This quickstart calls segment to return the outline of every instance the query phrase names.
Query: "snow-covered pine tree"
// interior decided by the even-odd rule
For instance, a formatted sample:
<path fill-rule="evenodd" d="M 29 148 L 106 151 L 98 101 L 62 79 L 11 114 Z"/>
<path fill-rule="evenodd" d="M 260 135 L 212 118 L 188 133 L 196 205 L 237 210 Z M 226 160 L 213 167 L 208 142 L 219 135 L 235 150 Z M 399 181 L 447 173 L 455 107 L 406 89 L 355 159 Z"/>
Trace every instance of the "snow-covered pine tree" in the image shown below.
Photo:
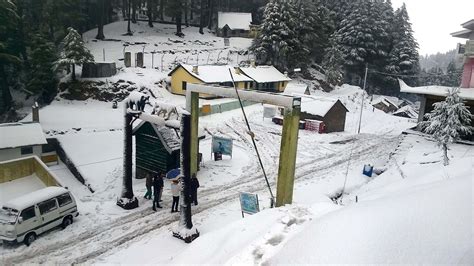
<path fill-rule="evenodd" d="M 329 47 L 329 35 L 334 32 L 332 21 L 329 15 L 329 10 L 322 4 L 320 0 L 309 1 L 303 0 L 293 0 L 293 5 L 295 8 L 297 13 L 295 18 L 297 24 L 296 33 L 300 41 L 309 52 L 312 60 L 320 64 L 324 55 L 324 50 Z M 301 64 L 305 64 L 304 69 L 311 59 L 307 56 Z"/>
<path fill-rule="evenodd" d="M 379 48 L 375 39 L 374 33 L 372 29 L 373 26 L 368 18 L 372 15 L 370 12 L 370 0 L 361 0 L 356 3 L 352 4 L 352 11 L 341 21 L 340 28 L 336 34 L 336 40 L 339 47 L 338 48 L 343 52 L 345 70 L 349 77 L 351 83 L 358 84 L 357 80 L 360 82 L 364 73 L 365 63 L 372 63 L 375 57 L 377 56 Z"/>
<path fill-rule="evenodd" d="M 76 81 L 75 70 L 75 65 L 79 65 L 85 63 L 94 62 L 94 58 L 90 52 L 85 46 L 85 44 L 81 37 L 77 31 L 71 27 L 68 28 L 68 33 L 62 42 L 63 48 L 60 58 L 57 62 L 58 66 L 72 65 L 72 79 Z"/>
<path fill-rule="evenodd" d="M 390 57 L 388 65 L 385 67 L 385 71 L 397 75 L 403 75 L 408 84 L 414 85 L 417 79 L 413 77 L 411 78 L 405 76 L 415 76 L 420 72 L 419 63 L 418 44 L 413 35 L 413 32 L 405 4 L 403 4 L 400 8 L 396 10 L 394 19 L 392 37 L 393 35 L 393 47 L 390 52 L 389 57 Z M 391 83 L 396 85 L 396 79 L 392 79 Z"/>
<path fill-rule="evenodd" d="M 39 35 L 34 36 L 32 48 L 30 55 L 31 74 L 26 87 L 30 91 L 36 94 L 40 94 L 42 102 L 48 103 L 52 101 L 57 91 L 58 80 L 56 74 L 53 70 L 55 61 L 57 57 L 53 43 L 49 42 L 42 36 L 38 34 Z"/>
<path fill-rule="evenodd" d="M 294 30 L 296 29 L 296 24 L 295 19 L 296 13 L 293 6 L 289 4 L 289 0 L 270 0 L 265 7 L 263 23 L 262 22 L 261 32 L 254 42 L 251 48 L 254 52 L 259 63 L 267 64 L 271 64 L 280 69 L 281 70 L 287 70 L 289 67 L 289 60 L 292 56 L 294 51 L 298 50 L 301 45 Z"/>
<path fill-rule="evenodd" d="M 331 84 L 335 85 L 339 85 L 342 81 L 343 67 L 343 57 L 342 53 L 338 48 L 334 36 L 330 40 L 330 47 L 326 49 L 322 65 L 326 72 L 327 81 Z"/>
<path fill-rule="evenodd" d="M 424 132 L 431 134 L 443 151 L 443 162 L 445 166 L 449 164 L 449 159 L 447 153 L 449 144 L 457 140 L 462 136 L 472 134 L 473 128 L 470 124 L 473 117 L 468 108 L 464 104 L 462 99 L 459 95 L 459 88 L 454 88 L 449 90 L 445 101 L 438 102 L 433 104 L 434 108 L 433 111 L 425 115 L 427 121 L 420 122 Z"/>

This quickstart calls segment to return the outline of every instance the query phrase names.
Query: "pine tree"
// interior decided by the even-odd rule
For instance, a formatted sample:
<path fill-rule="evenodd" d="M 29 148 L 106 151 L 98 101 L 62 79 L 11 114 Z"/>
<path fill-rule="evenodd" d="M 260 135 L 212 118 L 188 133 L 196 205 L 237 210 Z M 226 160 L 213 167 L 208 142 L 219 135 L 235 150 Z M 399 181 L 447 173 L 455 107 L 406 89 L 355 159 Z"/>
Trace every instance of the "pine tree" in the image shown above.
<path fill-rule="evenodd" d="M 68 28 L 68 33 L 62 42 L 63 46 L 63 50 L 61 54 L 60 58 L 57 63 L 59 66 L 64 65 L 72 65 L 72 79 L 76 81 L 75 70 L 75 65 L 78 65 L 89 62 L 94 62 L 94 58 L 90 52 L 85 46 L 85 44 L 81 37 L 77 31 L 71 27 Z"/>
<path fill-rule="evenodd" d="M 40 94 L 42 102 L 49 103 L 55 97 L 58 81 L 53 70 L 55 61 L 57 57 L 54 45 L 46 40 L 42 35 L 36 35 L 33 41 L 33 49 L 31 52 L 31 71 L 30 78 L 27 84 L 27 89 L 36 94 Z"/>
<path fill-rule="evenodd" d="M 20 66 L 21 62 L 19 58 L 19 54 L 18 50 L 14 48 L 17 44 L 15 36 L 11 36 L 9 33 L 16 31 L 20 19 L 18 15 L 16 6 L 8 0 L 0 0 L 0 114 L 8 110 L 13 105 L 7 73 L 11 72 L 12 68 Z"/>
<path fill-rule="evenodd" d="M 460 86 L 461 81 L 462 77 L 462 69 L 456 67 L 454 60 L 448 64 L 447 69 L 445 81 L 443 85 L 447 86 L 456 87 Z"/>
<path fill-rule="evenodd" d="M 395 13 L 393 33 L 392 32 L 393 40 L 393 47 L 389 55 L 390 59 L 388 64 L 385 68 L 386 71 L 395 75 L 412 76 L 419 74 L 419 63 L 418 44 L 413 36 L 413 32 L 405 4 L 403 4 Z M 406 77 L 403 79 L 412 84 L 417 80 L 415 78 Z M 397 83 L 394 78 L 391 83 Z"/>
<path fill-rule="evenodd" d="M 443 162 L 445 166 L 449 164 L 449 159 L 447 153 L 449 144 L 457 140 L 459 140 L 462 135 L 471 135 L 473 128 L 470 124 L 473 117 L 468 108 L 464 105 L 463 101 L 459 95 L 459 88 L 455 88 L 449 90 L 445 101 L 434 103 L 434 110 L 426 115 L 425 116 L 428 120 L 420 123 L 425 133 L 432 134 L 438 145 L 442 148 L 443 154 Z"/>
<path fill-rule="evenodd" d="M 353 77 L 350 79 L 357 78 L 360 80 L 363 74 L 366 63 L 373 63 L 375 57 L 377 56 L 379 48 L 372 28 L 373 26 L 368 18 L 372 15 L 370 12 L 370 0 L 362 0 L 357 2 L 357 4 L 352 4 L 352 11 L 341 22 L 340 28 L 337 32 L 336 39 L 338 45 L 344 56 L 345 67 L 345 71 Z"/>
<path fill-rule="evenodd" d="M 295 57 L 301 59 L 302 55 L 306 54 L 307 50 L 301 43 L 295 31 L 297 25 L 295 20 L 296 14 L 294 7 L 289 1 L 283 0 L 272 0 L 265 6 L 264 15 L 264 19 L 262 25 L 261 32 L 254 42 L 251 48 L 254 52 L 259 63 L 269 64 L 273 65 L 281 70 L 286 70 L 300 64 Z"/>
<path fill-rule="evenodd" d="M 339 50 L 334 37 L 330 40 L 330 47 L 326 49 L 322 65 L 326 72 L 327 81 L 331 84 L 335 85 L 339 85 L 342 81 L 342 77 L 343 71 L 342 69 L 343 65 L 343 56 L 341 51 Z"/>

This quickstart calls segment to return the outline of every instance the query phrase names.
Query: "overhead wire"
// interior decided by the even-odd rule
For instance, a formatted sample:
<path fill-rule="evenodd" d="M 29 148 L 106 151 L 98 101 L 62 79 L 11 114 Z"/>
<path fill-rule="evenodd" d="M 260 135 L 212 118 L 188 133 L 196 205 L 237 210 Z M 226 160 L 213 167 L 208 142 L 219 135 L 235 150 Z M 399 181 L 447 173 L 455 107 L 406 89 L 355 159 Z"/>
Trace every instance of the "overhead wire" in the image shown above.
<path fill-rule="evenodd" d="M 268 180 L 263 163 L 260 156 L 259 151 L 254 138 L 255 137 L 253 132 L 252 131 L 245 112 L 238 90 L 233 77 L 231 69 L 229 69 L 230 76 L 232 80 L 232 83 L 236 93 L 244 118 L 246 124 L 249 131 L 250 132 L 248 132 L 250 136 L 255 150 L 257 155 L 258 160 L 264 176 L 271 198 L 271 208 L 275 207 L 274 206 L 275 200 L 274 195 L 271 189 L 271 187 Z"/>

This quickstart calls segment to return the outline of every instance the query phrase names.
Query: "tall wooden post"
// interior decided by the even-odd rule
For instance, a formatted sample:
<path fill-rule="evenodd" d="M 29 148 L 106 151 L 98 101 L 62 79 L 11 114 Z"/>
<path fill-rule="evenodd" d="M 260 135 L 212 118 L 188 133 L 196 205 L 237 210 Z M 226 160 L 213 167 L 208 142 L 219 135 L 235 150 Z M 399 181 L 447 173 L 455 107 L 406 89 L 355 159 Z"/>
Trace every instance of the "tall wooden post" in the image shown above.
<path fill-rule="evenodd" d="M 199 110 L 199 93 L 193 92 L 191 94 L 191 111 L 190 109 L 191 117 L 191 148 L 190 153 L 191 151 L 191 164 L 190 162 L 191 168 L 191 175 L 196 174 L 197 176 L 198 166 L 198 154 L 199 150 L 198 143 L 198 132 Z"/>
<path fill-rule="evenodd" d="M 295 106 L 291 110 L 285 109 L 281 142 L 280 156 L 278 174 L 277 186 L 276 207 L 278 207 L 292 203 L 296 157 L 298 138 L 300 111 L 300 106 Z"/>

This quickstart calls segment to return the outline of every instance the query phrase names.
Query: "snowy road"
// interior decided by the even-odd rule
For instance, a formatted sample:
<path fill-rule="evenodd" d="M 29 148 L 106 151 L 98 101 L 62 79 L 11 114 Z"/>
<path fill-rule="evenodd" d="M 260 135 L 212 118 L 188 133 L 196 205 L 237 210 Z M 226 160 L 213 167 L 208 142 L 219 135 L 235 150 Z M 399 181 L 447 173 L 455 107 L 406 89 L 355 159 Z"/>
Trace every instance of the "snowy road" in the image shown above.
<path fill-rule="evenodd" d="M 66 264 L 85 263 L 96 258 L 109 251 L 112 247 L 116 248 L 122 245 L 126 245 L 131 240 L 177 221 L 180 216 L 169 213 L 167 209 L 156 213 L 147 209 L 141 212 L 134 212 L 108 223 L 93 227 L 85 232 L 72 232 L 71 227 L 63 233 L 71 234 L 68 238 L 60 241 L 35 245 L 28 248 L 22 247 L 17 248 L 12 254 L 5 254 L 1 260 L 3 265 L 9 265 L 21 263 L 57 263 Z M 200 190 L 200 205 L 194 209 L 194 214 L 210 209 L 224 203 L 236 200 L 239 192 L 244 191 L 266 193 L 265 183 L 256 163 L 252 163 L 235 182 L 208 189 Z M 296 182 L 316 182 L 333 177 L 335 172 L 343 172 L 346 167 L 348 156 L 338 150 L 328 154 L 317 155 L 313 158 L 297 163 Z M 386 156 L 388 150 L 393 150 L 399 139 L 392 137 L 388 138 L 372 135 L 361 135 L 353 140 L 353 152 L 352 163 L 360 164 L 382 156 Z M 264 150 L 268 152 L 265 161 L 272 161 L 278 149 Z M 268 135 L 260 139 L 260 143 L 274 140 Z M 315 148 L 310 146 L 301 147 L 301 151 Z M 244 132 L 234 128 L 228 127 L 229 130 L 236 132 Z M 271 186 L 275 188 L 275 180 L 270 179 Z M 164 206 L 171 204 L 165 198 Z M 242 141 L 248 139 L 242 134 Z M 262 145 L 268 147 L 276 147 L 272 145 Z M 259 133 L 265 133 L 258 129 Z"/>

